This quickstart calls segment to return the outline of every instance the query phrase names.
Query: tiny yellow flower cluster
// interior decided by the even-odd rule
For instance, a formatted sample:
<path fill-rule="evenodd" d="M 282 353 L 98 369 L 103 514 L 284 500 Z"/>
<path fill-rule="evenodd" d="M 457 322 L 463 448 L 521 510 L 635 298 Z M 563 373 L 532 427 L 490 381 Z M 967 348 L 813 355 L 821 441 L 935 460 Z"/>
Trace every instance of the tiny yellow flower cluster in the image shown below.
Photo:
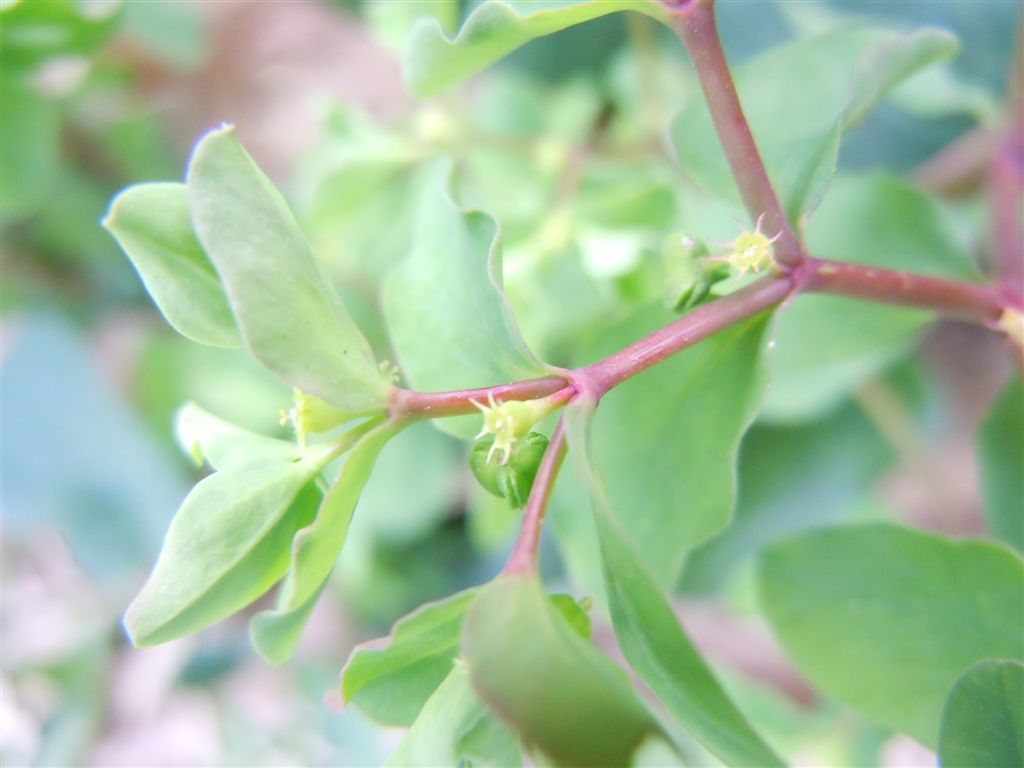
<path fill-rule="evenodd" d="M 1002 314 L 998 322 L 998 326 L 1015 345 L 1024 351 L 1024 314 L 1011 308 L 1006 308 Z"/>
<path fill-rule="evenodd" d="M 528 435 L 534 425 L 558 405 L 546 398 L 538 400 L 499 402 L 491 393 L 488 397 L 488 406 L 473 400 L 472 404 L 481 411 L 484 419 L 483 429 L 476 435 L 476 440 L 489 434 L 494 434 L 494 441 L 487 454 L 488 463 L 495 453 L 502 453 L 500 464 L 507 464 L 514 443 Z"/>
<path fill-rule="evenodd" d="M 780 237 L 781 232 L 770 238 L 760 230 L 764 216 L 763 212 L 757 219 L 754 231 L 743 231 L 731 242 L 714 244 L 729 249 L 726 253 L 710 257 L 710 261 L 724 261 L 740 271 L 738 277 L 749 271 L 759 272 L 773 263 L 773 251 L 772 244 Z"/>
<path fill-rule="evenodd" d="M 351 414 L 336 408 L 320 399 L 293 389 L 294 403 L 293 408 L 280 410 L 280 425 L 285 426 L 291 425 L 296 435 L 300 445 L 305 445 L 305 440 L 307 433 L 318 433 L 328 431 L 350 419 Z"/>
<path fill-rule="evenodd" d="M 378 369 L 381 376 L 388 384 L 395 384 L 399 381 L 400 375 L 399 368 L 386 359 L 379 364 Z"/>

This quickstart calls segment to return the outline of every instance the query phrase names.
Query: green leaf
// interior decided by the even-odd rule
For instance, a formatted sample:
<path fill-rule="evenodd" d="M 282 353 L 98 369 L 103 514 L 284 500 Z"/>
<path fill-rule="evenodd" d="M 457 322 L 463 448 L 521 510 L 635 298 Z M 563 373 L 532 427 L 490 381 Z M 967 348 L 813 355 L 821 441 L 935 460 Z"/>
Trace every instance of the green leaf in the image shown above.
<path fill-rule="evenodd" d="M 405 67 L 407 84 L 414 94 L 421 97 L 433 96 L 448 87 L 479 72 L 529 41 L 608 14 L 628 10 L 635 11 L 663 21 L 667 15 L 659 3 L 646 0 L 547 0 L 536 2 L 489 0 L 476 8 L 465 21 L 454 39 L 448 38 L 436 22 L 420 22 L 412 31 Z"/>
<path fill-rule="evenodd" d="M 355 703 L 375 719 L 387 725 L 411 725 L 425 703 L 450 672 L 458 649 L 460 632 L 465 612 L 479 590 L 471 589 L 423 606 L 396 623 L 392 630 L 388 644 L 382 648 L 380 640 L 358 646 L 352 653 L 341 673 L 341 690 L 344 701 Z"/>
<path fill-rule="evenodd" d="M 5 76 L 0 78 L 0 101 L 4 106 L 0 113 L 0 129 L 4 140 L 0 144 L 0 165 L 3 169 L 0 179 L 0 218 L 5 219 L 23 216 L 33 212 L 43 202 L 57 175 L 59 164 L 59 144 L 60 110 L 56 102 L 42 98 L 30 85 Z"/>
<path fill-rule="evenodd" d="M 766 384 L 762 363 L 762 350 L 770 315 L 764 314 L 729 328 L 625 382 L 605 396 L 594 420 L 594 458 L 608 482 L 612 506 L 662 587 L 676 583 L 685 553 L 727 525 L 733 513 L 735 490 L 735 461 L 740 439 L 748 427 Z M 605 332 L 601 345 L 587 356 L 594 360 L 631 342 L 674 317 L 659 309 L 643 312 Z"/>
<path fill-rule="evenodd" d="M 189 455 L 200 465 L 204 459 L 217 471 L 259 460 L 278 460 L 283 462 L 294 460 L 300 453 L 294 442 L 271 438 L 239 428 L 210 414 L 194 403 L 188 403 L 179 409 L 175 418 L 175 431 L 179 442 Z"/>
<path fill-rule="evenodd" d="M 789 656 L 816 687 L 880 723 L 905 732 L 933 749 L 937 743 L 943 703 L 956 678 L 971 664 L 985 658 L 1020 658 L 1024 649 L 1024 627 L 1019 618 L 1024 599 L 1024 562 L 1009 549 L 986 541 L 950 541 L 937 536 L 883 524 L 821 530 L 800 535 L 771 547 L 763 557 L 760 574 L 763 608 Z"/>
<path fill-rule="evenodd" d="M 958 679 L 945 704 L 938 748 L 939 763 L 945 768 L 1003 768 L 1024 764 L 1024 664 L 1014 661 L 993 661 L 980 662 L 971 667 Z"/>
<path fill-rule="evenodd" d="M 261 655 L 272 663 L 279 664 L 288 659 L 344 545 L 351 519 L 360 495 L 371 474 L 376 458 L 387 442 L 401 427 L 385 422 L 363 435 L 345 457 L 338 479 L 324 497 L 315 520 L 296 534 L 292 544 L 291 568 L 281 586 L 276 609 L 261 612 L 252 618 L 250 635 L 254 646 Z"/>
<path fill-rule="evenodd" d="M 988 527 L 995 537 L 1012 545 L 1019 551 L 1024 551 L 1024 443 L 1024 380 L 1016 376 L 1005 387 L 982 424 L 977 437 L 977 446 Z"/>
<path fill-rule="evenodd" d="M 287 572 L 289 547 L 294 533 L 309 521 L 318 491 L 299 492 L 316 476 L 331 457 L 331 447 L 321 447 L 290 458 L 257 458 L 249 462 L 235 464 L 202 480 L 187 497 L 170 526 L 161 554 L 150 578 L 125 613 L 124 625 L 133 643 L 138 646 L 154 645 L 192 633 L 237 611 L 257 599 Z"/>
<path fill-rule="evenodd" d="M 895 84 L 929 64 L 952 57 L 958 49 L 956 38 L 944 30 L 925 28 L 905 35 L 873 29 L 849 28 L 778 47 L 740 67 L 735 74 L 736 87 L 761 155 L 791 221 L 797 221 L 801 213 L 817 206 L 835 171 L 840 135 L 858 124 Z M 703 184 L 715 192 L 738 200 L 739 195 L 703 98 L 697 92 L 672 125 L 674 143 L 681 163 Z M 789 118 L 799 114 L 798 122 Z"/>
<path fill-rule="evenodd" d="M 114 237 L 132 262 L 151 296 L 170 324 L 181 334 L 197 342 L 222 347 L 241 347 L 241 341 L 220 280 L 195 235 L 189 212 L 187 187 L 180 183 L 148 183 L 128 187 L 114 198 L 102 224 Z"/>
<path fill-rule="evenodd" d="M 390 386 L 381 375 L 368 343 L 345 309 L 316 257 L 311 251 L 283 199 L 238 141 L 229 125 L 204 135 L 194 150 L 187 179 L 190 208 L 197 235 L 222 280 L 245 343 L 254 356 L 286 382 L 349 412 L 366 413 L 382 409 L 386 405 Z"/>
<path fill-rule="evenodd" d="M 596 527 L 599 535 L 607 595 L 615 632 L 624 655 L 638 675 L 647 683 L 681 725 L 708 750 L 728 765 L 778 766 L 784 763 L 753 729 L 724 691 L 712 672 L 684 632 L 656 581 L 609 507 L 607 495 L 589 456 L 590 426 L 594 410 L 593 405 L 577 403 L 568 407 L 565 414 L 566 433 L 577 469 L 590 493 Z"/>
<path fill-rule="evenodd" d="M 662 737 L 661 728 L 640 702 L 623 671 L 578 634 L 546 596 L 536 576 L 508 576 L 485 587 L 467 613 L 463 630 L 462 650 L 474 688 L 487 705 L 518 731 L 525 743 L 543 752 L 561 766 L 628 766 L 635 751 L 646 739 Z"/>
<path fill-rule="evenodd" d="M 536 359 L 523 341 L 502 290 L 500 242 L 496 223 L 484 213 L 460 211 L 447 190 L 451 170 L 447 164 L 438 167 L 434 182 L 428 185 L 419 209 L 412 253 L 390 276 L 384 294 L 384 309 L 394 345 L 408 381 L 418 390 L 431 391 L 488 386 L 513 380 L 546 375 L 547 371 Z M 455 434 L 469 438 L 478 428 L 475 416 L 444 424 Z"/>
<path fill-rule="evenodd" d="M 772 383 L 764 409 L 768 418 L 794 420 L 817 416 L 834 407 L 860 382 L 876 373 L 907 352 L 918 333 L 933 319 L 932 312 L 825 295 L 802 295 L 787 304 L 779 314 L 771 360 Z M 820 208 L 810 220 L 805 232 L 809 251 L 817 257 L 919 273 L 951 279 L 977 280 L 978 274 L 947 210 L 921 192 L 883 172 L 856 177 L 840 177 Z"/>
<path fill-rule="evenodd" d="M 500 768 L 519 766 L 521 761 L 517 738 L 490 714 L 473 690 L 465 664 L 456 659 L 450 673 L 425 703 L 422 710 L 396 751 L 384 765 L 408 768 L 435 768 L 439 766 L 459 766 L 464 759 L 472 766 L 494 766 Z"/>
<path fill-rule="evenodd" d="M 756 424 L 744 438 L 738 464 L 739 488 L 735 518 L 727 529 L 701 546 L 687 561 L 681 586 L 687 593 L 708 594 L 718 590 L 768 544 L 798 532 L 838 521 L 850 515 L 852 509 L 891 461 L 893 452 L 890 444 L 856 404 L 850 403 L 824 418 L 798 424 L 774 425 Z"/>

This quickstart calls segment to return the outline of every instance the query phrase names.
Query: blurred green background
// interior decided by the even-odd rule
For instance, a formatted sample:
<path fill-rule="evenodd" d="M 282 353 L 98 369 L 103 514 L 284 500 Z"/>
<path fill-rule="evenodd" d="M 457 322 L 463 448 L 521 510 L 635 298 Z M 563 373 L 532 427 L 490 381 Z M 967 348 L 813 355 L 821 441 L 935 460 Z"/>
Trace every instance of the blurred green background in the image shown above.
<path fill-rule="evenodd" d="M 339 713 L 333 686 L 351 645 L 377 635 L 418 604 L 484 580 L 500 568 L 517 520 L 474 486 L 464 467 L 466 446 L 423 424 L 386 448 L 362 501 L 339 568 L 292 663 L 274 669 L 253 656 L 243 616 L 184 640 L 140 652 L 126 646 L 119 617 L 152 566 L 168 521 L 198 474 L 172 437 L 173 412 L 186 400 L 258 432 L 285 434 L 277 419 L 291 393 L 241 352 L 201 347 L 175 334 L 154 309 L 129 262 L 99 225 L 111 197 L 129 182 L 180 178 L 196 136 L 223 121 L 234 122 L 249 151 L 288 195 L 310 239 L 375 347 L 388 348 L 376 296 L 383 276 L 406 251 L 420 160 L 452 151 L 469 171 L 461 194 L 501 220 L 506 246 L 506 287 L 528 340 L 539 355 L 556 364 L 574 364 L 606 328 L 662 292 L 649 259 L 666 233 L 712 220 L 707 235 L 728 239 L 732 207 L 699 203 L 678 169 L 662 161 L 669 120 L 696 91 L 684 54 L 671 37 L 641 17 L 619 14 L 529 44 L 470 85 L 428 103 L 414 101 L 402 85 L 400 52 L 413 20 L 427 12 L 451 24 L 472 5 L 372 0 L 361 2 L 75 2 L 0 2 L 0 231 L 3 261 L 0 327 L 2 561 L 0 755 L 3 765 L 368 765 L 382 762 L 402 734 L 379 729 L 353 708 Z M 982 531 L 971 435 L 1006 371 L 995 342 L 976 329 L 947 324 L 895 352 L 873 356 L 829 401 L 794 409 L 780 399 L 744 442 L 738 522 L 693 555 L 680 586 L 681 611 L 699 644 L 711 647 L 757 722 L 811 763 L 896 764 L 914 748 L 814 697 L 748 614 L 750 556 L 779 534 L 830 519 L 892 517 L 957 535 Z M 853 175 L 882 168 L 943 190 L 927 160 L 997 115 L 1019 11 L 1017 2 L 733 2 L 719 3 L 719 22 L 730 61 L 738 66 L 778 44 L 855 15 L 897 30 L 930 23 L 956 32 L 963 50 L 941 76 L 881 106 L 844 142 L 840 166 Z M 968 179 L 948 201 L 953 230 L 972 254 L 984 253 L 984 213 L 976 180 Z M 553 544 L 544 550 L 547 575 L 554 584 L 572 579 Z M 575 162 L 576 150 L 594 141 L 600 125 L 601 162 Z"/>

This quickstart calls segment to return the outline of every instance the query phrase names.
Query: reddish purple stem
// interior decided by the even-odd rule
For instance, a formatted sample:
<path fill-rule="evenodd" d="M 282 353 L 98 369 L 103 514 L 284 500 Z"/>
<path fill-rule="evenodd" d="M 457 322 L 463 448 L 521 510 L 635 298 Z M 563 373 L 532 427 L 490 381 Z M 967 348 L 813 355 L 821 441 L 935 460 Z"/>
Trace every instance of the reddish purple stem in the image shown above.
<path fill-rule="evenodd" d="M 809 258 L 801 271 L 800 291 L 827 293 L 935 310 L 951 316 L 984 324 L 988 324 L 998 319 L 1005 305 L 996 291 L 987 286 L 855 264 Z"/>
<path fill-rule="evenodd" d="M 391 398 L 392 412 L 396 417 L 433 418 L 478 413 L 473 401 L 485 404 L 490 396 L 503 401 L 512 400 L 531 400 L 551 395 L 566 390 L 566 399 L 573 394 L 566 379 L 552 376 L 514 382 L 491 387 L 441 392 L 420 392 L 398 388 L 393 389 Z"/>
<path fill-rule="evenodd" d="M 746 207 L 753 220 L 764 214 L 767 233 L 781 234 L 774 253 L 779 263 L 792 268 L 803 260 L 803 250 L 792 229 L 770 181 L 746 119 L 718 36 L 712 0 L 692 0 L 686 3 L 668 2 L 664 3 L 674 15 L 674 28 L 683 41 L 694 63 L 715 128 Z"/>
<path fill-rule="evenodd" d="M 573 378 L 578 390 L 598 399 L 606 392 L 623 381 L 725 328 L 779 303 L 789 295 L 793 285 L 789 277 L 770 276 L 761 279 L 731 294 L 696 309 L 673 322 L 604 359 L 573 372 Z"/>
<path fill-rule="evenodd" d="M 518 538 L 504 569 L 504 574 L 527 573 L 535 568 L 541 530 L 549 498 L 566 453 L 566 443 L 564 433 L 564 424 L 561 419 L 557 425 L 541 461 L 526 506 Z"/>

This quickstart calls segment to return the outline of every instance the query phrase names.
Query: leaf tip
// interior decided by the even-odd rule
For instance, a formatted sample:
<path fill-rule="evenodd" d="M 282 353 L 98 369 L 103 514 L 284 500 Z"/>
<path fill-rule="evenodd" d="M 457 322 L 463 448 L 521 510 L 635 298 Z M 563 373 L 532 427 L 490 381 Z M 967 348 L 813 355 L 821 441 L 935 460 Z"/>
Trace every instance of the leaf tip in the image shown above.
<path fill-rule="evenodd" d="M 289 660 L 292 654 L 291 645 L 275 642 L 271 627 L 277 612 L 273 610 L 265 610 L 254 615 L 249 624 L 249 636 L 251 644 L 261 658 L 268 663 L 274 666 L 281 666 Z"/>
<path fill-rule="evenodd" d="M 147 628 L 144 617 L 140 617 L 139 601 L 141 596 L 141 592 L 127 608 L 119 625 L 126 640 L 136 649 L 142 649 L 156 644 L 152 639 L 154 628 Z"/>

